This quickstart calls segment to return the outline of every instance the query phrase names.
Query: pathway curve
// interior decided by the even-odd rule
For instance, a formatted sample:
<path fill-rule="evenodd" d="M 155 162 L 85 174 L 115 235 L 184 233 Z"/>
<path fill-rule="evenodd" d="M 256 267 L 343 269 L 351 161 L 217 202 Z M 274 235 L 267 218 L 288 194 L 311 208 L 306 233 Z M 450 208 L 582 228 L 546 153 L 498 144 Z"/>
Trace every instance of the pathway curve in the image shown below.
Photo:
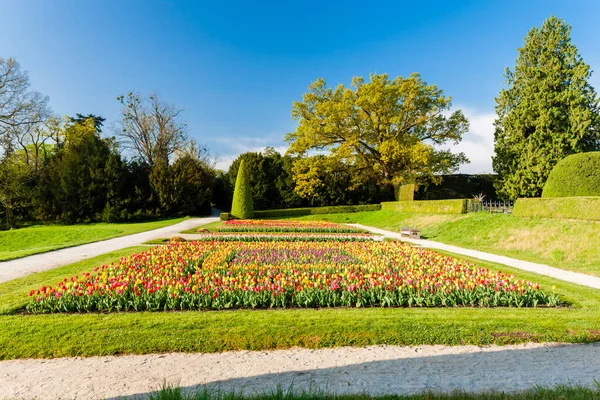
<path fill-rule="evenodd" d="M 356 227 L 391 238 L 397 239 L 424 247 L 446 251 L 479 259 L 509 266 L 515 268 L 543 275 L 584 286 L 600 289 L 600 278 L 585 274 L 560 269 L 549 266 L 516 259 L 475 250 L 467 249 L 434 241 L 423 239 L 411 239 L 406 237 L 402 237 L 399 233 L 372 227 L 359 224 L 347 224 Z"/>
<path fill-rule="evenodd" d="M 28 275 L 33 273 L 47 270 L 101 255 L 110 252 L 141 244 L 149 240 L 160 238 L 171 237 L 179 234 L 181 231 L 219 220 L 219 216 L 214 216 L 215 212 L 209 217 L 188 219 L 176 224 L 161 228 L 134 234 L 72 247 L 62 249 L 8 261 L 0 262 L 0 283 Z"/>
<path fill-rule="evenodd" d="M 73 399 L 97 399 L 130 396 L 125 398 L 145 398 L 145 394 L 157 389 L 165 382 L 182 387 L 186 390 L 213 389 L 242 391 L 246 394 L 268 392 L 277 388 L 303 390 L 313 389 L 336 393 L 384 395 L 418 393 L 428 390 L 443 391 L 462 390 L 473 392 L 492 390 L 512 391 L 528 389 L 538 385 L 548 387 L 559 384 L 592 385 L 600 375 L 600 345 L 524 344 L 525 345 L 480 347 L 472 346 L 421 346 L 417 347 L 377 346 L 362 348 L 300 349 L 254 352 L 232 352 L 209 354 L 186 354 L 180 353 L 110 357 L 68 358 L 48 360 L 16 360 L 0 362 L 0 398 Z"/>

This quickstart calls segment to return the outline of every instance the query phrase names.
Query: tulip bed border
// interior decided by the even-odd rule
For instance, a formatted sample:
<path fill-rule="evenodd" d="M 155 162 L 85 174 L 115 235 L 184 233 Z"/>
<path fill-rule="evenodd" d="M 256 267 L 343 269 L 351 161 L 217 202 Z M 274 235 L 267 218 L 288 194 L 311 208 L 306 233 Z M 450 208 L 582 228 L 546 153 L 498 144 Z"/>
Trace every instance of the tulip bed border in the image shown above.
<path fill-rule="evenodd" d="M 172 244 L 122 258 L 119 262 L 97 268 L 95 272 L 64 279 L 55 286 L 46 286 L 30 292 L 32 299 L 26 308 L 30 313 L 186 310 L 213 310 L 239 308 L 402 307 L 529 307 L 562 305 L 558 295 L 541 292 L 537 284 L 520 280 L 514 276 L 491 271 L 468 262 L 397 242 L 273 242 L 214 241 L 178 243 Z M 235 262 L 240 251 L 255 252 L 257 257 Z M 347 262 L 342 253 L 357 261 Z"/>

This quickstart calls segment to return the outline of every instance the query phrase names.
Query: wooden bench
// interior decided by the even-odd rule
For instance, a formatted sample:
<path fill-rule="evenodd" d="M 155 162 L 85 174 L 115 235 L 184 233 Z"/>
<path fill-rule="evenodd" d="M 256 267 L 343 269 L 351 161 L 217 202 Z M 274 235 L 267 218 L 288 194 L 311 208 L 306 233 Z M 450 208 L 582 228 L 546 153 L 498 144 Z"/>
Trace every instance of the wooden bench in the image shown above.
<path fill-rule="evenodd" d="M 408 237 L 412 239 L 420 239 L 420 230 L 418 229 L 407 227 L 402 227 L 401 230 L 401 236 Z"/>

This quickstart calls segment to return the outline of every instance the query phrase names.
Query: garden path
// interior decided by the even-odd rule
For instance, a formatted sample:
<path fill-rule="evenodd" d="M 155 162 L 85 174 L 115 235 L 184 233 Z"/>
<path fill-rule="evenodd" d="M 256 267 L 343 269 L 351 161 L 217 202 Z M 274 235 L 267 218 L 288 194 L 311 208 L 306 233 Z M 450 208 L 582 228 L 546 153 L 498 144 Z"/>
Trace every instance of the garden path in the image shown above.
<path fill-rule="evenodd" d="M 33 273 L 40 272 L 101 255 L 110 252 L 141 244 L 147 241 L 159 238 L 170 237 L 177 235 L 181 231 L 219 220 L 219 216 L 214 213 L 210 217 L 196 218 L 188 219 L 176 224 L 157 229 L 139 233 L 67 248 L 8 261 L 0 262 L 0 283 L 28 275 Z"/>
<path fill-rule="evenodd" d="M 402 237 L 399 233 L 363 225 L 359 224 L 347 224 L 356 227 L 391 238 L 400 240 L 428 248 L 446 251 L 466 256 L 509 266 L 515 268 L 543 275 L 584 286 L 600 289 L 600 278 L 585 274 L 560 269 L 545 265 L 493 254 L 475 250 L 467 249 L 430 240 L 422 239 L 411 239 L 406 237 Z"/>
<path fill-rule="evenodd" d="M 165 382 L 190 390 L 216 390 L 242 392 L 248 394 L 269 392 L 276 389 L 319 390 L 336 393 L 384 395 L 389 394 L 407 394 L 433 390 L 446 392 L 454 390 L 477 392 L 492 390 L 510 391 L 523 390 L 537 386 L 550 387 L 558 384 L 593 385 L 600 374 L 600 344 L 523 344 L 508 346 L 420 346 L 416 347 L 376 346 L 362 348 L 298 349 L 252 352 L 247 351 L 206 354 L 185 354 L 181 353 L 39 360 L 16 360 L 0 362 L 0 398 L 73 399 L 132 398 L 146 398 L 146 394 L 159 388 Z"/>

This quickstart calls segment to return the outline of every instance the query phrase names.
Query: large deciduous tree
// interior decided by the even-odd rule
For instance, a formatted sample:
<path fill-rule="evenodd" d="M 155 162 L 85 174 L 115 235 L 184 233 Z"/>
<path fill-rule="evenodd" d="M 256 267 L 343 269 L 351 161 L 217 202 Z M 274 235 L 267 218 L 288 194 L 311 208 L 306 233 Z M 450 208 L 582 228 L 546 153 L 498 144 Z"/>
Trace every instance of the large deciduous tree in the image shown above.
<path fill-rule="evenodd" d="M 285 140 L 290 143 L 289 154 L 305 155 L 309 151 L 328 151 L 327 156 L 333 159 L 333 163 L 347 169 L 355 181 L 353 185 L 373 179 L 381 184 L 397 186 L 410 182 L 418 182 L 426 178 L 438 179 L 439 174 L 454 172 L 460 164 L 468 161 L 462 153 L 455 154 L 442 148 L 450 143 L 458 144 L 470 125 L 460 109 L 451 113 L 451 98 L 444 96 L 443 91 L 434 85 L 429 85 L 421 79 L 420 75 L 416 73 L 407 78 L 399 77 L 390 81 L 387 74 L 372 74 L 368 83 L 358 76 L 354 78 L 350 87 L 339 85 L 333 89 L 327 87 L 324 79 L 319 79 L 309 86 L 309 91 L 303 95 L 302 101 L 293 103 L 292 117 L 299 122 L 296 131 L 288 134 Z M 312 191 L 303 184 L 307 193 Z"/>
<path fill-rule="evenodd" d="M 550 172 L 556 163 L 569 154 L 600 149 L 600 121 L 597 95 L 588 81 L 591 75 L 590 67 L 583 60 L 570 37 L 570 26 L 562 20 L 553 16 L 546 20 L 540 29 L 536 27 L 529 31 L 523 47 L 518 49 L 518 56 L 514 70 L 506 69 L 505 76 L 507 86 L 496 99 L 495 143 L 494 170 L 500 177 L 497 183 L 498 193 L 508 198 L 539 196 Z"/>
<path fill-rule="evenodd" d="M 171 156 L 183 147 L 186 142 L 186 124 L 181 118 L 181 110 L 172 104 L 161 101 L 157 94 L 153 94 L 145 98 L 132 92 L 125 96 L 117 97 L 122 104 L 121 117 L 118 128 L 114 131 L 122 140 L 124 147 L 134 152 L 137 157 L 147 163 L 153 168 L 159 163 L 168 163 Z"/>
<path fill-rule="evenodd" d="M 21 69 L 20 65 L 15 59 L 11 58 L 5 59 L 0 57 L 0 143 L 3 147 L 5 152 L 10 153 L 15 147 L 13 132 L 20 132 L 22 127 L 23 128 L 44 122 L 49 116 L 48 104 L 48 99 L 38 92 L 30 90 L 30 86 L 28 74 Z"/>

